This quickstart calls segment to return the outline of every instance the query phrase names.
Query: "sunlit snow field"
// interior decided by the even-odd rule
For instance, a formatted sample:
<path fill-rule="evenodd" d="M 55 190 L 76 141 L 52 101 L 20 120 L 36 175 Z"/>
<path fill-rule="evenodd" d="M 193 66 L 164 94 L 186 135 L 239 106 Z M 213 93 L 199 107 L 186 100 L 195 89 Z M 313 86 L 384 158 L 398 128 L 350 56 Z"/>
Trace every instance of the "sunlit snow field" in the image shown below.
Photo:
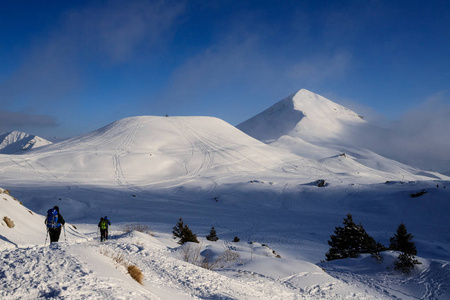
<path fill-rule="evenodd" d="M 1 299 L 35 299 L 39 297 L 73 299 L 396 299 L 450 299 L 450 266 L 450 177 L 410 167 L 351 144 L 346 127 L 365 125 L 358 115 L 326 100 L 304 101 L 304 97 L 317 97 L 304 90 L 284 102 L 292 105 L 279 105 L 280 109 L 302 110 L 303 115 L 290 111 L 280 113 L 288 123 L 263 138 L 264 131 L 254 135 L 267 143 L 261 142 L 219 119 L 206 117 L 158 117 L 146 116 L 123 119 L 88 134 L 20 154 L 0 154 L 0 186 L 4 189 L 0 196 L 0 212 L 15 222 L 15 227 L 0 226 L 1 269 L 0 274 Z M 384 251 L 381 264 L 367 254 L 357 258 L 324 262 L 330 236 L 348 213 L 378 241 L 386 246 L 402 221 L 413 235 L 421 264 L 408 276 L 392 270 L 397 253 Z M 215 260 L 225 253 L 235 253 L 235 258 L 206 269 L 183 260 L 184 249 L 172 237 L 172 228 L 180 218 L 199 236 L 200 244 L 191 245 L 203 256 Z M 57 204 L 67 223 L 59 244 L 47 245 L 43 214 Z M 143 286 L 132 280 L 124 266 L 114 261 L 114 255 L 121 255 L 127 262 L 140 268 L 144 277 Z M 97 227 L 100 217 L 106 216 L 112 221 L 111 239 L 100 244 Z M 318 139 L 311 134 L 317 130 L 317 118 L 328 118 L 327 134 Z M 122 231 L 125 224 L 148 226 L 149 233 Z M 213 226 L 220 239 L 214 243 L 204 239 Z M 410 196 L 423 190 L 427 191 L 420 198 Z M 325 186 L 317 187 L 318 179 L 326 180 Z M 318 103 L 323 110 L 307 108 Z M 259 122 L 249 120 L 249 128 Z M 237 236 L 240 242 L 231 242 Z"/>

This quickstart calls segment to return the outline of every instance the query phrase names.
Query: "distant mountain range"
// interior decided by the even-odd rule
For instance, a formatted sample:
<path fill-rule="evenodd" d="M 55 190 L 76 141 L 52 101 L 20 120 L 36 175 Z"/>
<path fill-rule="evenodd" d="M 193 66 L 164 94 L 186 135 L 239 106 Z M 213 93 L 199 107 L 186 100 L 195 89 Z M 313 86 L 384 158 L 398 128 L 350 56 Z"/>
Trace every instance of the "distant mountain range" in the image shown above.
<path fill-rule="evenodd" d="M 149 116 L 133 117 L 119 120 L 95 131 L 54 144 L 42 138 L 17 131 L 0 135 L 0 154 L 17 154 L 35 148 L 23 163 L 14 162 L 14 169 L 26 177 L 47 174 L 52 177 L 78 180 L 115 181 L 119 183 L 147 181 L 150 177 L 154 180 L 184 178 L 202 176 L 231 176 L 244 173 L 252 174 L 264 171 L 269 176 L 285 176 L 289 173 L 302 174 L 307 177 L 321 177 L 325 174 L 332 174 L 340 180 L 344 177 L 372 182 L 382 180 L 413 180 L 441 178 L 436 172 L 426 172 L 380 155 L 364 147 L 364 138 L 374 132 L 380 134 L 382 130 L 370 125 L 358 114 L 321 96 L 303 89 L 277 103 L 261 113 L 235 127 L 219 119 L 210 117 L 161 117 Z M 9 159 L 0 160 L 0 168 L 13 164 Z M 34 172 L 26 172 L 31 168 Z"/>
<path fill-rule="evenodd" d="M 35 135 L 31 135 L 23 132 L 17 131 L 11 131 L 13 132 L 8 132 L 0 134 L 0 154 L 21 154 L 25 151 L 38 148 L 44 146 L 52 144 L 52 142 L 40 137 Z"/>

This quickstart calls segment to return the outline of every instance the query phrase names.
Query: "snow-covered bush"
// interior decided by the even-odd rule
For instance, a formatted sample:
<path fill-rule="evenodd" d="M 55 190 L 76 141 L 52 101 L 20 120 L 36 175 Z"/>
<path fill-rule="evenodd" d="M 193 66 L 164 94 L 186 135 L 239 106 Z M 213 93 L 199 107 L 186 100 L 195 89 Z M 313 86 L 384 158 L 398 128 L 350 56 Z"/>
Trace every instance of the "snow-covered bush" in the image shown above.
<path fill-rule="evenodd" d="M 240 257 L 239 253 L 230 249 L 226 249 L 217 259 L 223 262 L 230 262 L 235 261 L 239 259 L 240 259 Z"/>
<path fill-rule="evenodd" d="M 136 224 L 126 224 L 122 226 L 122 231 L 126 233 L 133 231 L 138 231 L 143 233 L 152 234 L 148 225 Z"/>
<path fill-rule="evenodd" d="M 201 243 L 197 244 L 193 243 L 186 243 L 180 247 L 180 253 L 182 260 L 205 269 L 212 270 L 216 268 L 222 268 L 227 263 L 240 260 L 240 256 L 237 252 L 230 249 L 225 249 L 224 252 L 218 255 L 209 249 L 203 250 L 203 244 Z"/>

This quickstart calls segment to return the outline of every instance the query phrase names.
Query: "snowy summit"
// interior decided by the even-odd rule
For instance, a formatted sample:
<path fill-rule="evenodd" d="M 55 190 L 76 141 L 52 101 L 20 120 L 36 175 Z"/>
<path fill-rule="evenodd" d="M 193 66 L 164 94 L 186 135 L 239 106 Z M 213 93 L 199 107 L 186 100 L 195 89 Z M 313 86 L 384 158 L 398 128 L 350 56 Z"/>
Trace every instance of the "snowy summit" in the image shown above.
<path fill-rule="evenodd" d="M 278 102 L 274 105 L 261 113 L 238 125 L 237 127 L 248 134 L 258 139 L 266 142 L 275 140 L 286 135 L 300 138 L 308 142 L 328 141 L 332 139 L 341 139 L 345 134 L 346 127 L 354 127 L 366 122 L 358 114 L 321 96 L 304 89 Z"/>
<path fill-rule="evenodd" d="M 0 134 L 0 154 L 20 154 L 24 151 L 38 148 L 44 146 L 52 144 L 53 143 L 35 135 L 30 135 L 26 133 L 17 131 L 12 131 L 14 132 L 9 132 Z"/>

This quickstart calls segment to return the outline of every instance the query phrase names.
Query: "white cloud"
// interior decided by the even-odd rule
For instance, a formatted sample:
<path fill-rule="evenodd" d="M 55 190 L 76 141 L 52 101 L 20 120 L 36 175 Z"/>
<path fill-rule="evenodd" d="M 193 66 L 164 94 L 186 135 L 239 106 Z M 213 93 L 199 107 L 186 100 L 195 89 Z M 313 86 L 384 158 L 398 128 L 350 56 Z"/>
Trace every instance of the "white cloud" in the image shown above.
<path fill-rule="evenodd" d="M 359 137 L 364 146 L 386 156 L 405 163 L 414 166 L 427 170 L 433 170 L 445 173 L 450 175 L 450 124 L 449 120 L 450 110 L 450 103 L 448 95 L 444 91 L 431 96 L 419 105 L 411 109 L 397 120 L 382 124 L 385 129 L 378 127 L 367 128 Z"/>

